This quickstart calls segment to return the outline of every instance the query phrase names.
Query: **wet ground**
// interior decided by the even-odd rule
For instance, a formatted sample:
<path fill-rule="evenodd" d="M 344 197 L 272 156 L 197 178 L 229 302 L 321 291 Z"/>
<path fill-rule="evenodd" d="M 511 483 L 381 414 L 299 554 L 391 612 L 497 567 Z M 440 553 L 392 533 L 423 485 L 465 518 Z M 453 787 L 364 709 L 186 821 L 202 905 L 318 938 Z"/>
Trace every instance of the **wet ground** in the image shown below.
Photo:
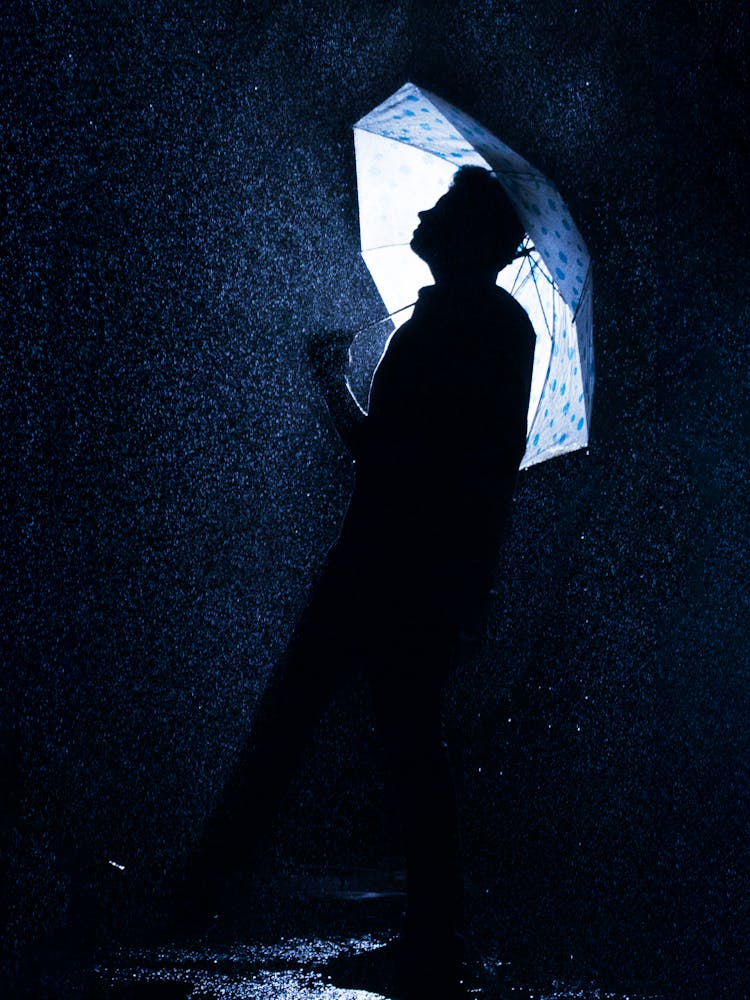
<path fill-rule="evenodd" d="M 274 946 L 237 945 L 230 947 L 165 948 L 157 951 L 121 952 L 113 962 L 99 967 L 97 973 L 104 997 L 153 997 L 222 998 L 229 1000 L 276 1000 L 283 997 L 304 1000 L 396 1000 L 397 992 L 343 985 L 326 969 L 330 959 L 376 947 L 382 942 L 375 938 L 330 939 L 319 938 L 294 938 Z M 554 980 L 546 983 L 521 982 L 511 973 L 506 973 L 488 963 L 472 969 L 467 980 L 467 998 L 535 1000 L 645 1000 L 646 994 L 616 993 L 605 990 L 595 984 L 563 983 Z"/>
<path fill-rule="evenodd" d="M 48 999 L 79 996 L 83 1000 L 200 1000 L 379 1000 L 398 1000 L 400 993 L 384 948 L 393 939 L 403 905 L 403 874 L 360 870 L 325 875 L 310 871 L 279 874 L 250 890 L 240 886 L 221 917 L 211 928 L 185 940 L 140 946 L 127 946 L 112 942 L 86 958 L 62 964 L 48 975 L 38 995 Z M 613 988 L 561 960 L 558 968 L 534 969 L 533 960 L 509 954 L 508 945 L 488 942 L 488 934 L 468 931 L 466 997 L 479 1000 L 667 1000 L 654 990 Z"/>

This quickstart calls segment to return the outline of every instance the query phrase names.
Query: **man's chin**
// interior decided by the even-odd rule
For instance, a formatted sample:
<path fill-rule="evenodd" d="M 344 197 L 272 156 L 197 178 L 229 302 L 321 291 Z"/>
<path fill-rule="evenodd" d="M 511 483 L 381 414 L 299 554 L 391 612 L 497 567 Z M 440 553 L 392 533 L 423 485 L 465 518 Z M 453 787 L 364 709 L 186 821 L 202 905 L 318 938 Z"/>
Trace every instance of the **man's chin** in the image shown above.
<path fill-rule="evenodd" d="M 411 240 L 409 245 L 411 250 L 421 259 L 424 259 L 424 247 L 418 235 L 414 235 Z"/>

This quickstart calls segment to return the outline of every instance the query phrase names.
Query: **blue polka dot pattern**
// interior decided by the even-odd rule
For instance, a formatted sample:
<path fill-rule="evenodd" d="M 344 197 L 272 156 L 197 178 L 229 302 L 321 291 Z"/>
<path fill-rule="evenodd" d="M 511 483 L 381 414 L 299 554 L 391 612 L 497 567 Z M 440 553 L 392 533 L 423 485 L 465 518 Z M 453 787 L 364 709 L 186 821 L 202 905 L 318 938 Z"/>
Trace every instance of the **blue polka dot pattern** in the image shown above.
<path fill-rule="evenodd" d="M 587 444 L 594 382 L 594 361 L 592 331 L 592 285 L 589 254 L 560 194 L 552 182 L 480 124 L 435 95 L 407 83 L 403 87 L 357 123 L 354 132 L 369 135 L 369 142 L 360 144 L 365 156 L 380 141 L 385 161 L 360 165 L 360 146 L 357 153 L 360 188 L 360 224 L 363 254 L 390 312 L 394 308 L 382 283 L 384 270 L 369 261 L 368 254 L 380 247 L 408 243 L 411 231 L 394 233 L 387 229 L 387 206 L 393 199 L 393 192 L 408 176 L 417 200 L 436 188 L 419 181 L 434 163 L 438 171 L 445 169 L 447 178 L 461 164 L 477 164 L 493 169 L 515 206 L 533 251 L 514 265 L 516 277 L 504 282 L 504 271 L 498 281 L 514 293 L 532 318 L 537 334 L 536 381 L 529 412 L 527 450 L 522 467 Z M 389 171 L 387 158 L 396 146 L 415 157 L 413 174 Z M 375 186 L 368 213 L 361 186 L 365 181 Z M 411 297 L 403 306 L 416 299 L 417 288 L 407 290 Z M 431 206 L 421 203 L 415 206 L 415 212 Z M 565 432 L 555 430 L 564 420 Z"/>

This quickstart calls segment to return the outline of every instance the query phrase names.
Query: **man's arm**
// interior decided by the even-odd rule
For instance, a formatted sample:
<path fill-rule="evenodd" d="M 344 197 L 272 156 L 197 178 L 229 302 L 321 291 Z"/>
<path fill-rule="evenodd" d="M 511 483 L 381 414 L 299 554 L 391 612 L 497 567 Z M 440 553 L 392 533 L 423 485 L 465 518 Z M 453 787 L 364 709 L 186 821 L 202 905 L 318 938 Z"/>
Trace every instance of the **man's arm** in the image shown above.
<path fill-rule="evenodd" d="M 315 382 L 322 394 L 336 429 L 353 458 L 357 458 L 360 451 L 362 430 L 366 414 L 361 408 L 350 391 L 346 378 L 350 334 L 339 331 L 312 334 L 308 342 L 308 354 Z"/>

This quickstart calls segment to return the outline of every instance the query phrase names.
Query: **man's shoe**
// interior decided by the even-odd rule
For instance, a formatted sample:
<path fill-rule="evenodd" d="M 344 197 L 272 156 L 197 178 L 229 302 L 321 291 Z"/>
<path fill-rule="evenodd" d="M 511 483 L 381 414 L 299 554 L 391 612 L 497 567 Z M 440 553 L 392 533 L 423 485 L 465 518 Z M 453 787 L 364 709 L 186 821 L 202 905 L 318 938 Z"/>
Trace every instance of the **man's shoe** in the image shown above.
<path fill-rule="evenodd" d="M 393 1000 L 467 1000 L 477 994 L 467 984 L 460 945 L 417 949 L 410 947 L 402 935 L 382 946 L 350 955 L 341 956 L 328 962 L 324 970 L 335 985 L 343 988 L 365 990 L 386 995 Z"/>
<path fill-rule="evenodd" d="M 342 955 L 330 960 L 323 970 L 333 984 L 341 988 L 361 990 L 383 994 L 396 999 L 403 995 L 403 943 L 397 938 L 381 946 L 351 954 Z"/>

